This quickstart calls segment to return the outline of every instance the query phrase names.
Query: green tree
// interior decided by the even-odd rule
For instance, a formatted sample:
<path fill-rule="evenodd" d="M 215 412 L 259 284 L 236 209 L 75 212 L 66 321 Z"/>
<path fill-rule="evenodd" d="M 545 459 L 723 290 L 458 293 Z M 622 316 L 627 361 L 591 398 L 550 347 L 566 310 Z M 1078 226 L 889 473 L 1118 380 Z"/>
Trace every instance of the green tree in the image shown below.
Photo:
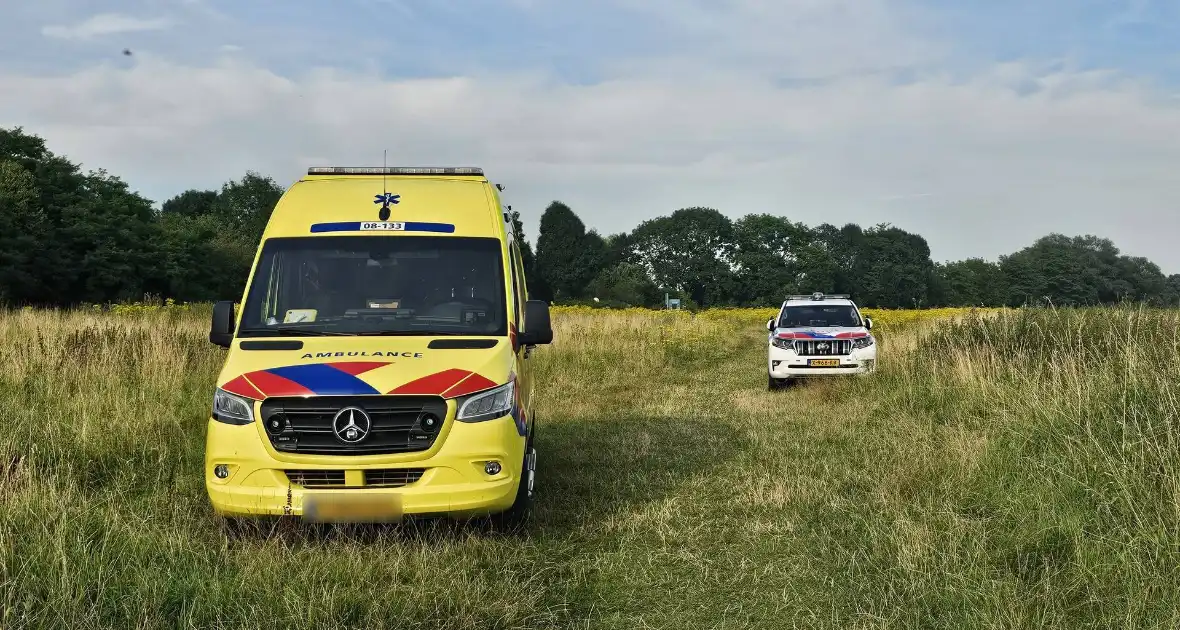
<path fill-rule="evenodd" d="M 1006 303 L 1008 283 L 1003 271 L 998 263 L 989 262 L 979 258 L 971 258 L 964 260 L 935 266 L 942 294 L 936 300 L 932 298 L 932 303 L 948 306 L 1000 306 Z"/>
<path fill-rule="evenodd" d="M 161 215 L 165 216 L 176 215 L 174 216 L 193 217 L 218 214 L 219 192 L 210 190 L 198 190 L 192 189 L 184 192 L 164 202 L 161 208 Z"/>
<path fill-rule="evenodd" d="M 1057 305 L 1077 306 L 1101 304 L 1129 300 L 1161 303 L 1166 301 L 1169 282 L 1157 266 L 1142 258 L 1123 256 L 1110 240 L 1089 235 L 1074 237 L 1054 233 L 1039 239 L 1028 247 L 1001 258 L 1000 264 L 1008 281 L 1008 303 L 1012 305 L 1051 303 Z"/>
<path fill-rule="evenodd" d="M 632 263 L 622 262 L 602 270 L 590 284 L 588 290 L 589 297 L 594 297 L 609 303 L 631 306 L 656 306 L 660 304 L 661 298 L 658 289 L 640 266 Z"/>
<path fill-rule="evenodd" d="M 160 266 L 168 287 L 168 295 L 183 301 L 213 301 L 225 299 L 237 300 L 241 297 L 257 245 L 225 229 L 219 218 L 214 215 L 185 216 L 177 214 L 167 214 L 161 220 Z"/>
<path fill-rule="evenodd" d="M 252 242 L 260 240 L 273 209 L 285 191 L 272 179 L 251 171 L 238 180 L 228 182 L 223 185 L 218 196 L 216 214 L 225 222 L 225 226 Z"/>
<path fill-rule="evenodd" d="M 42 247 L 48 240 L 45 215 L 38 202 L 38 193 L 34 176 L 15 160 L 2 160 L 0 164 L 0 302 L 21 303 L 37 298 L 43 263 L 38 257 L 43 254 Z"/>
<path fill-rule="evenodd" d="M 19 126 L 13 129 L 0 129 L 0 161 L 14 163 L 32 177 L 32 184 L 11 166 L 7 168 L 12 208 L 19 212 L 17 202 L 22 199 L 25 220 L 13 214 L 2 237 L 12 247 L 28 246 L 12 259 L 22 258 L 35 263 L 35 268 L 12 272 L 12 277 L 19 284 L 7 286 L 2 291 L 7 302 L 40 305 L 57 305 L 69 294 L 71 281 L 76 274 L 75 254 L 62 237 L 63 209 L 83 202 L 85 198 L 85 179 L 75 164 L 50 152 L 42 138 L 25 133 Z M 36 196 L 31 200 L 17 190 L 28 191 L 31 187 Z"/>
<path fill-rule="evenodd" d="M 802 255 L 806 260 L 802 268 L 800 288 L 804 294 L 819 291 L 827 293 L 846 293 L 852 295 L 864 305 L 860 274 L 864 271 L 860 263 L 864 237 L 864 233 L 860 226 L 851 223 L 839 228 L 831 224 L 824 223 L 812 229 L 812 251 Z"/>
<path fill-rule="evenodd" d="M 63 209 L 63 224 L 60 230 L 66 247 L 74 256 L 72 280 L 69 291 L 61 302 L 65 303 L 118 301 L 141 299 L 146 294 L 160 294 L 166 287 L 157 266 L 159 229 L 151 201 L 130 191 L 126 183 L 100 169 L 86 176 L 86 196 L 82 202 Z"/>
<path fill-rule="evenodd" d="M 807 227 L 784 218 L 766 214 L 750 214 L 734 222 L 734 261 L 737 275 L 738 303 L 747 306 L 767 306 L 780 304 L 786 295 L 797 293 L 807 289 L 800 286 L 805 261 L 814 260 L 811 250 L 813 235 Z"/>
<path fill-rule="evenodd" d="M 555 200 L 546 209 L 541 217 L 537 242 L 536 267 L 538 273 L 549 293 L 540 299 L 567 300 L 582 297 L 589 283 L 598 273 L 602 265 L 604 246 L 601 238 L 594 232 L 587 233 L 584 224 L 568 206 Z"/>
<path fill-rule="evenodd" d="M 642 222 L 633 232 L 628 252 L 630 259 L 640 265 L 662 290 L 668 290 L 686 295 L 702 307 L 724 304 L 733 297 L 736 287 L 736 278 L 730 265 L 733 258 L 733 226 L 731 221 L 714 208 L 692 207 L 678 210 L 668 216 Z"/>
<path fill-rule="evenodd" d="M 151 202 L 130 190 L 124 182 L 100 169 L 83 175 L 78 166 L 50 152 L 42 139 L 17 129 L 0 131 L 0 160 L 4 165 L 6 219 L 4 245 L 23 249 L 21 254 L 11 255 L 4 273 L 10 283 L 2 291 L 8 302 L 53 305 L 140 298 L 163 288 L 155 263 L 157 227 Z"/>
<path fill-rule="evenodd" d="M 602 263 L 604 269 L 616 266 L 622 263 L 630 263 L 634 262 L 631 258 L 628 252 L 631 241 L 631 234 L 624 232 L 609 235 L 604 239 L 605 249 L 604 259 Z"/>
<path fill-rule="evenodd" d="M 1172 274 L 1167 277 L 1165 284 L 1164 292 L 1160 300 L 1163 305 L 1170 306 L 1180 306 L 1180 274 Z"/>
<path fill-rule="evenodd" d="M 910 308 L 930 306 L 929 288 L 935 272 L 928 245 L 923 237 L 885 224 L 862 231 L 856 242 L 856 252 L 852 267 L 857 289 L 858 302 L 870 306 L 889 308 Z"/>

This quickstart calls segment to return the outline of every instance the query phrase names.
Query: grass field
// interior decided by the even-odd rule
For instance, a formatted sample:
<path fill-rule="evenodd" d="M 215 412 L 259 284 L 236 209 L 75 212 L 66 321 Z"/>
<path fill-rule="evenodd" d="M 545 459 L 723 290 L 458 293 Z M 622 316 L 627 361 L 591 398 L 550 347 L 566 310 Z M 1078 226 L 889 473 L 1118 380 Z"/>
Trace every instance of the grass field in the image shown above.
<path fill-rule="evenodd" d="M 770 315 L 757 311 L 664 315 L 563 310 L 555 315 L 555 344 L 538 352 L 538 510 L 530 534 L 515 538 L 453 526 L 319 530 L 293 526 L 247 536 L 227 536 L 210 512 L 201 477 L 204 425 L 223 351 L 206 342 L 208 310 L 178 308 L 100 313 L 15 312 L 0 316 L 0 401 L 7 412 L 0 448 L 0 628 L 254 628 L 1175 628 L 1180 626 L 1180 312 L 1105 310 L 917 314 L 872 312 L 882 336 L 880 371 L 871 378 L 818 382 L 778 392 L 766 392 L 764 322 Z"/>

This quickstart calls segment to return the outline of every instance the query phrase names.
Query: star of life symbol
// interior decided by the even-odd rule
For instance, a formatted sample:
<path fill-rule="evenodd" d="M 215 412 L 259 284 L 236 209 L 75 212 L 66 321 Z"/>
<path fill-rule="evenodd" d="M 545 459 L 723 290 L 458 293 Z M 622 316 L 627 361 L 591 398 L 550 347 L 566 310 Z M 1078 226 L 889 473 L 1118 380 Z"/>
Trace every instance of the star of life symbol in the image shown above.
<path fill-rule="evenodd" d="M 375 195 L 374 204 L 381 204 L 384 208 L 391 204 L 395 205 L 400 202 L 400 195 L 386 192 L 384 193 Z"/>

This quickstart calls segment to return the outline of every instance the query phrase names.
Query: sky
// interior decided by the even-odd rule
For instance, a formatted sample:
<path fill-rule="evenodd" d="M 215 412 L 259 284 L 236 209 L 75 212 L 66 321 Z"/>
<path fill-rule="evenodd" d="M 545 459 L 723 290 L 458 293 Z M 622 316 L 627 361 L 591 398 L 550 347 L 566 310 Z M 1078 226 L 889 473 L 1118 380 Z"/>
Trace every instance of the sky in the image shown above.
<path fill-rule="evenodd" d="M 579 3 L 554 0 L 337 0 L 326 2 L 199 0 L 0 0 L 0 125 L 41 135 L 52 150 L 90 169 L 104 168 L 158 203 L 189 188 L 214 189 L 252 169 L 288 186 L 314 165 L 380 165 L 387 150 L 390 165 L 475 165 L 505 187 L 504 200 L 520 213 L 531 241 L 544 207 L 559 199 L 602 235 L 632 230 L 640 222 L 692 206 L 712 207 L 735 219 L 750 213 L 770 213 L 808 224 L 889 224 L 924 235 L 937 262 L 975 257 L 995 260 L 1051 232 L 1108 237 L 1126 254 L 1149 257 L 1167 274 L 1180 271 L 1180 2 L 1173 0 L 606 0 Z"/>

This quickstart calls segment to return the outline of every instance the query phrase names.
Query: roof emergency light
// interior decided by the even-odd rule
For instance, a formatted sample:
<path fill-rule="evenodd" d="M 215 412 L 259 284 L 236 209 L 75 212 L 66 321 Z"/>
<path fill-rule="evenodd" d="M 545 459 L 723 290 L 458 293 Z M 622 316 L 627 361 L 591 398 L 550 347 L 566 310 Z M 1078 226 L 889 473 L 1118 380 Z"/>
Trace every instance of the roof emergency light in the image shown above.
<path fill-rule="evenodd" d="M 307 174 L 312 175 L 448 175 L 481 176 L 485 175 L 482 168 L 476 167 L 358 167 L 327 166 L 323 167 L 309 167 Z"/>
<path fill-rule="evenodd" d="M 846 294 L 834 294 L 826 295 L 821 292 L 816 292 L 809 295 L 791 295 L 787 297 L 787 301 L 796 300 L 801 300 L 822 301 L 826 299 L 850 299 L 850 295 Z"/>

